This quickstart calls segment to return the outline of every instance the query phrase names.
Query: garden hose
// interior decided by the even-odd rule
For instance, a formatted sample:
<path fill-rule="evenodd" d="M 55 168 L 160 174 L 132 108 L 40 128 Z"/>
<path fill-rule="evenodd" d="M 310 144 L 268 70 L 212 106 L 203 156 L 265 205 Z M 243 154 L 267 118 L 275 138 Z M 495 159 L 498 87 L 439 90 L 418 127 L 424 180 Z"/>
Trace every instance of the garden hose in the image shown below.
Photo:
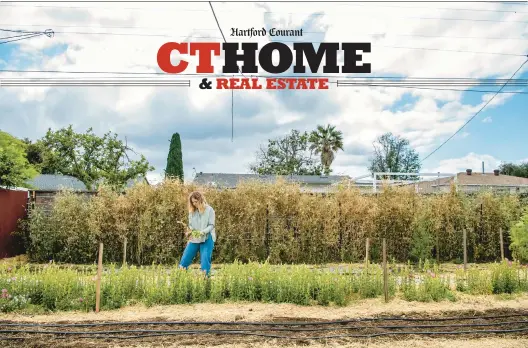
<path fill-rule="evenodd" d="M 216 322 L 212 321 L 200 322 L 186 321 L 176 322 L 172 321 L 162 322 L 112 322 L 90 323 L 76 323 L 54 324 L 28 323 L 4 323 L 0 322 L 0 326 L 15 326 L 38 327 L 81 327 L 104 326 L 133 325 L 240 325 L 263 326 L 305 326 L 324 325 L 345 324 L 357 322 L 388 321 L 403 321 L 414 322 L 427 321 L 431 322 L 438 321 L 451 321 L 456 320 L 461 321 L 466 320 L 491 319 L 495 319 L 517 317 L 528 317 L 528 312 L 526 313 L 521 313 L 505 315 L 483 316 L 461 317 L 431 318 L 416 318 L 394 317 L 362 318 L 315 322 L 288 322 L 284 323 L 276 322 Z"/>
<path fill-rule="evenodd" d="M 273 328 L 260 329 L 262 331 L 319 331 L 344 330 L 356 330 L 376 328 L 381 329 L 396 329 L 407 328 L 410 326 L 400 325 L 383 325 L 379 326 L 344 326 L 336 327 L 314 328 Z M 492 323 L 459 324 L 429 325 L 414 325 L 413 328 L 435 328 L 468 327 L 504 326 L 518 324 L 528 324 L 528 320 L 523 321 L 515 321 Z M 104 333 L 143 332 L 173 332 L 170 330 L 143 330 L 138 329 L 134 330 L 112 331 L 100 331 Z M 62 326 L 61 324 L 45 324 L 42 327 L 71 327 L 76 324 L 66 325 Z M 225 331 L 254 331 L 259 329 L 223 329 Z M 0 326 L 34 326 L 30 324 L 5 324 Z M 15 332 L 18 330 L 0 330 L 0 333 L 6 333 Z M 168 325 L 165 323 L 161 322 L 154 324 L 147 324 L 150 325 Z M 38 332 L 52 332 L 50 331 L 22 331 L 25 332 L 29 332 L 33 333 Z M 246 324 L 236 323 L 231 323 L 234 325 L 238 325 L 242 326 Z M 98 326 L 96 324 L 89 326 Z M 215 329 L 211 329 L 211 331 L 215 331 Z"/>
<path fill-rule="evenodd" d="M 361 335 L 355 334 L 347 334 L 323 336 L 302 337 L 274 335 L 240 331 L 206 330 L 165 331 L 164 333 L 160 333 L 144 335 L 126 336 L 111 336 L 104 333 L 106 332 L 96 332 L 92 333 L 82 332 L 27 331 L 21 330 L 2 330 L 0 333 L 30 333 L 39 334 L 66 335 L 70 336 L 75 335 L 84 335 L 76 338 L 88 338 L 92 339 L 96 338 L 105 339 L 132 339 L 178 335 L 207 334 L 239 335 L 246 336 L 253 336 L 266 338 L 298 340 L 315 340 L 345 338 L 373 338 L 385 336 L 406 335 L 431 336 L 436 335 L 449 336 L 447 335 L 482 334 L 494 334 L 511 333 L 528 332 L 528 328 L 518 328 L 520 329 L 498 330 L 453 331 L 441 332 L 432 332 L 428 331 L 418 332 L 409 331 L 393 332 L 383 332 L 371 334 L 365 334 Z M 0 337 L 1 340 L 27 339 L 24 337 Z M 124 330 L 123 333 L 134 332 L 130 330 Z"/>

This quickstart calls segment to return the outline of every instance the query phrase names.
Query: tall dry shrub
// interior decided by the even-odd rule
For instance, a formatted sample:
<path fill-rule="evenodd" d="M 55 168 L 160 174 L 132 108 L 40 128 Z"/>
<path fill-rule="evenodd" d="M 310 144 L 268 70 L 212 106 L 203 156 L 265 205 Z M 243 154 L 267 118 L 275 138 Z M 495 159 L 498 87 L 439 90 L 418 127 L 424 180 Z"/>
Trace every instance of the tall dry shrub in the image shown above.
<path fill-rule="evenodd" d="M 482 190 L 476 197 L 473 204 L 473 231 L 471 240 L 474 245 L 474 257 L 479 260 L 486 261 L 493 261 L 500 258 L 500 233 L 499 228 L 503 228 L 504 231 L 508 231 L 508 227 L 520 216 L 520 205 L 517 197 L 508 195 L 498 195 L 486 190 Z M 504 241 L 508 237 L 507 232 Z"/>
<path fill-rule="evenodd" d="M 217 243 L 213 255 L 214 259 L 218 262 L 231 262 L 236 259 L 244 262 L 262 260 L 266 259 L 266 211 L 269 201 L 269 186 L 257 184 L 253 182 L 244 182 L 234 190 L 219 190 L 209 189 L 204 191 L 207 200 L 215 210 Z"/>
<path fill-rule="evenodd" d="M 412 228 L 418 197 L 413 188 L 404 187 L 400 188 L 388 186 L 376 197 L 377 205 L 376 214 L 374 217 L 375 224 L 372 233 L 373 242 L 372 255 L 372 259 L 380 259 L 382 250 L 382 239 L 386 238 L 387 242 L 388 254 L 393 257 L 399 260 L 408 260 L 413 233 Z"/>
<path fill-rule="evenodd" d="M 340 261 L 349 262 L 356 262 L 364 259 L 365 255 L 365 246 L 367 237 L 371 238 L 375 236 L 375 217 L 378 213 L 378 202 L 374 196 L 370 196 L 362 195 L 358 189 L 340 186 L 334 198 L 338 201 L 339 216 L 340 222 L 339 227 L 341 235 L 339 249 Z"/>
<path fill-rule="evenodd" d="M 90 263 L 95 262 L 99 240 L 105 244 L 105 262 L 122 262 L 123 238 L 127 238 L 127 262 L 139 264 L 163 263 L 172 264 L 178 262 L 185 246 L 184 229 L 177 221 L 188 222 L 187 201 L 189 193 L 194 190 L 201 190 L 215 210 L 217 239 L 213 256 L 214 262 L 263 261 L 267 259 L 273 263 L 320 263 L 364 260 L 365 238 L 371 238 L 371 259 L 381 260 L 381 238 L 387 238 L 389 257 L 405 262 L 410 257 L 419 258 L 432 255 L 438 241 L 441 260 L 461 259 L 462 255 L 462 230 L 467 228 L 470 257 L 476 261 L 499 259 L 498 228 L 503 227 L 507 240 L 507 227 L 520 216 L 521 204 L 518 196 L 501 196 L 488 193 L 471 196 L 455 191 L 428 196 L 416 194 L 413 189 L 389 187 L 378 195 L 365 195 L 352 188 L 341 186 L 335 193 L 326 195 L 302 193 L 299 186 L 282 182 L 267 184 L 252 182 L 243 183 L 235 189 L 220 190 L 183 184 L 176 180 L 167 180 L 158 186 L 138 185 L 121 195 L 102 188 L 97 196 L 90 199 L 70 193 L 60 193 L 51 212 L 34 211 L 28 221 L 28 252 L 33 260 L 46 261 L 50 258 L 63 262 Z M 482 203 L 482 218 L 479 212 Z"/>
<path fill-rule="evenodd" d="M 97 235 L 95 231 L 89 227 L 88 222 L 90 211 L 90 202 L 89 197 L 72 193 L 73 192 L 64 191 L 57 194 L 52 209 L 48 211 L 41 207 L 35 208 L 30 215 L 28 223 L 28 238 L 30 245 L 27 250 L 30 260 L 37 262 L 45 262 L 52 259 L 56 261 L 70 263 L 94 263 L 96 258 Z"/>
<path fill-rule="evenodd" d="M 457 191 L 454 185 L 450 187 L 450 192 L 434 196 L 430 203 L 431 207 L 429 219 L 432 223 L 434 227 L 433 232 L 435 243 L 435 250 L 439 255 L 439 260 L 461 260 L 463 257 L 463 230 L 465 229 L 469 237 L 471 222 L 471 209 L 466 195 Z M 468 249 L 470 248 L 469 242 Z"/>

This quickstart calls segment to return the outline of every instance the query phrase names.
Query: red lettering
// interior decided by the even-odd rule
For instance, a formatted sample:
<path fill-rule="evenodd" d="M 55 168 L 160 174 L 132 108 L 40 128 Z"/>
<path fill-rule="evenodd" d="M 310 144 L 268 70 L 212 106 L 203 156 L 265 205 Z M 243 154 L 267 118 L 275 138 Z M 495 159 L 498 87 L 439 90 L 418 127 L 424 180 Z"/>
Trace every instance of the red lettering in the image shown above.
<path fill-rule="evenodd" d="M 241 89 L 237 84 L 237 82 L 240 80 L 237 78 L 232 78 L 230 79 L 229 80 L 229 88 L 232 89 Z"/>
<path fill-rule="evenodd" d="M 228 89 L 228 79 L 224 78 L 217 78 L 217 89 Z"/>
<path fill-rule="evenodd" d="M 295 89 L 295 82 L 297 82 L 297 79 L 295 78 L 289 78 L 285 79 L 288 84 L 288 88 L 291 89 Z"/>
<path fill-rule="evenodd" d="M 312 89 L 316 89 L 315 85 L 316 83 L 317 81 L 318 83 L 318 79 L 308 79 L 309 84 L 309 88 Z"/>
<path fill-rule="evenodd" d="M 278 87 L 276 88 L 281 89 L 285 89 L 286 87 L 286 83 L 285 79 L 278 79 Z"/>
<path fill-rule="evenodd" d="M 308 89 L 308 87 L 306 79 L 302 78 L 299 78 L 298 81 L 297 89 Z"/>
<path fill-rule="evenodd" d="M 199 63 L 196 70 L 197 73 L 214 73 L 214 68 L 212 65 L 212 53 L 215 57 L 220 55 L 220 43 L 194 42 L 190 44 L 190 54 L 194 56 L 198 51 L 198 61 Z"/>
<path fill-rule="evenodd" d="M 188 62 L 182 59 L 178 65 L 173 65 L 171 61 L 171 54 L 173 50 L 177 50 L 181 54 L 188 54 L 188 46 L 186 43 L 182 43 L 168 42 L 161 46 L 158 51 L 157 58 L 158 65 L 160 69 L 167 73 L 177 74 L 182 72 L 186 69 L 189 64 Z"/>
<path fill-rule="evenodd" d="M 241 80 L 241 87 L 239 88 L 244 89 L 251 89 L 251 86 L 249 82 L 249 78 L 244 78 L 242 79 Z"/>
<path fill-rule="evenodd" d="M 319 79 L 319 89 L 326 89 L 330 88 L 328 86 L 328 79 L 326 78 L 323 78 Z"/>
<path fill-rule="evenodd" d="M 253 83 L 252 89 L 262 89 L 262 84 L 261 86 L 258 80 L 258 78 L 252 78 L 252 85 Z"/>
<path fill-rule="evenodd" d="M 274 83 L 278 79 L 274 78 L 267 78 L 266 81 L 267 85 L 266 83 L 266 88 L 269 89 L 277 89 L 277 88 Z"/>

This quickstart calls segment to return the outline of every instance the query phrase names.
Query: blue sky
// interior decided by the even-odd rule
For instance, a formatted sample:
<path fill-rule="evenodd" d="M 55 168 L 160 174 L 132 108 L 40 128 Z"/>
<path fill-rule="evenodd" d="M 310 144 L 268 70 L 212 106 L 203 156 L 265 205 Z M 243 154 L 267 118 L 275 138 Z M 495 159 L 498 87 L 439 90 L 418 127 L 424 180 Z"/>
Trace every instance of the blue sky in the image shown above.
<path fill-rule="evenodd" d="M 292 129 L 311 130 L 319 124 L 333 123 L 345 134 L 345 153 L 337 153 L 333 173 L 357 176 L 365 174 L 374 138 L 388 131 L 407 138 L 423 157 L 450 136 L 483 105 L 482 94 L 410 90 L 394 88 L 333 88 L 328 91 L 235 91 L 235 139 L 231 142 L 231 91 L 202 91 L 195 87 L 190 89 L 144 88 L 50 88 L 0 89 L 0 128 L 20 137 L 40 138 L 48 127 L 57 128 L 72 124 L 80 133 L 91 127 L 101 135 L 109 130 L 116 132 L 156 167 L 155 174 L 163 172 L 171 134 L 178 131 L 182 137 L 186 178 L 190 178 L 193 168 L 206 172 L 246 172 L 258 149 L 267 139 L 286 134 Z M 522 57 L 446 52 L 454 50 L 512 53 L 528 52 L 528 11 L 507 12 L 513 5 L 467 3 L 442 5 L 432 4 L 430 9 L 404 3 L 388 8 L 381 4 L 303 4 L 302 11 L 298 4 L 215 3 L 216 13 L 228 41 L 254 41 L 264 44 L 268 38 L 234 38 L 229 36 L 231 28 L 303 28 L 306 33 L 303 38 L 276 38 L 276 40 L 323 40 L 337 42 L 372 41 L 373 52 L 364 56 L 364 60 L 372 64 L 373 76 L 507 78 L 522 64 Z M 0 45 L 0 69 L 20 69 L 87 71 L 156 71 L 156 53 L 161 44 L 191 35 L 197 42 L 208 36 L 220 37 L 208 7 L 203 4 L 139 4 L 93 3 L 85 9 L 60 8 L 47 9 L 15 4 L 3 7 L 0 13 L 0 28 L 35 30 L 57 28 L 54 38 L 41 37 L 15 43 Z M 480 171 L 480 161 L 485 160 L 487 170 L 491 171 L 502 161 L 517 161 L 528 158 L 526 143 L 528 96 L 500 94 L 500 105 L 490 105 L 455 137 L 423 163 L 423 169 L 430 171 L 458 171 L 470 167 Z M 43 27 L 17 27 L 17 23 L 41 23 Z M 216 68 L 221 69 L 223 56 L 213 60 Z M 440 51 L 405 49 L 400 47 L 434 48 Z M 38 77 L 43 75 L 7 75 L 0 72 L 0 78 L 8 76 Z M 528 79 L 528 68 L 515 78 Z M 428 38 L 412 37 L 413 33 L 433 36 Z M 459 21 L 441 20 L 454 17 L 467 19 Z M 495 23 L 477 22 L 484 17 Z M 434 17 L 420 21 L 407 18 Z"/>

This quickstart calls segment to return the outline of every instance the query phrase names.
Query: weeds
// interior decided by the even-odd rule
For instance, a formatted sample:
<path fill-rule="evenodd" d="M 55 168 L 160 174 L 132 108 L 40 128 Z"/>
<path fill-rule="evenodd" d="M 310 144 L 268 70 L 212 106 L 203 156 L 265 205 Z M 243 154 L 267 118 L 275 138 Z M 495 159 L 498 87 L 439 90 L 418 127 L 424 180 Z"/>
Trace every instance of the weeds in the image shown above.
<path fill-rule="evenodd" d="M 343 306 L 358 298 L 383 298 L 383 270 L 379 265 L 371 264 L 367 269 L 337 268 L 329 269 L 313 268 L 303 265 L 285 265 L 279 266 L 252 262 L 247 264 L 236 262 L 215 271 L 211 278 L 206 278 L 197 270 L 184 271 L 176 267 L 153 266 L 145 267 L 132 266 L 120 268 L 113 265 L 104 268 L 101 284 L 101 309 L 106 310 L 115 309 L 140 302 L 147 306 L 211 302 L 215 303 L 244 301 L 271 303 L 291 303 L 301 305 Z M 96 270 L 92 267 L 66 267 L 53 264 L 41 265 L 27 265 L 19 266 L 0 265 L 0 312 L 85 311 L 92 311 L 95 307 Z M 456 291 L 472 294 L 513 294 L 528 291 L 528 269 L 516 263 L 506 262 L 494 265 L 489 269 L 468 271 L 458 270 L 453 280 L 450 274 L 442 274 L 438 266 L 425 262 L 420 270 L 407 266 L 397 268 L 392 264 L 388 275 L 390 299 L 399 296 L 408 301 L 456 301 Z"/>

